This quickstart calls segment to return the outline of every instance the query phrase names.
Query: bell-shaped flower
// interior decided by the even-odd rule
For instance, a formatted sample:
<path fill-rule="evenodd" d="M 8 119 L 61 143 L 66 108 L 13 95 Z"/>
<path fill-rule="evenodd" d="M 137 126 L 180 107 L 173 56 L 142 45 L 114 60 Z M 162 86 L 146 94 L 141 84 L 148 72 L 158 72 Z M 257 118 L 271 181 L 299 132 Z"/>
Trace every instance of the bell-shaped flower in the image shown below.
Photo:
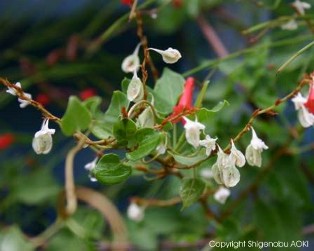
<path fill-rule="evenodd" d="M 86 164 L 85 163 L 85 167 L 84 165 L 85 169 L 89 171 L 89 177 L 92 182 L 96 182 L 97 180 L 92 174 L 92 170 L 96 167 L 98 159 L 98 157 L 95 158 L 95 159 L 90 162 Z"/>
<path fill-rule="evenodd" d="M 134 202 L 131 202 L 131 203 L 127 209 L 127 214 L 128 218 L 134 221 L 139 222 L 143 220 L 144 218 L 144 208 L 140 206 Z"/>
<path fill-rule="evenodd" d="M 158 53 L 162 56 L 163 61 L 166 63 L 171 64 L 175 63 L 182 57 L 180 52 L 176 49 L 170 47 L 166 50 L 162 50 L 153 48 L 149 48 L 149 50 L 152 50 Z"/>
<path fill-rule="evenodd" d="M 219 150 L 217 154 L 217 160 L 216 162 L 212 167 L 213 176 L 215 180 L 218 184 L 222 184 L 226 186 L 227 187 L 232 187 L 236 185 L 240 180 L 240 173 L 236 167 L 234 161 L 232 161 L 232 160 L 228 154 L 224 153 L 222 149 L 218 146 Z"/>
<path fill-rule="evenodd" d="M 14 96 L 18 95 L 17 94 L 17 93 L 16 89 L 12 87 L 8 87 L 8 91 L 7 89 L 6 92 Z M 21 85 L 20 81 L 19 83 L 18 81 L 15 85 L 16 87 L 21 88 L 22 88 Z"/>
<path fill-rule="evenodd" d="M 215 151 L 217 138 L 211 138 L 210 135 L 206 135 L 205 139 L 204 140 L 200 140 L 199 143 L 200 145 L 205 147 L 206 149 L 206 155 L 209 156 L 214 149 Z"/>
<path fill-rule="evenodd" d="M 234 143 L 232 139 L 231 142 L 231 148 L 229 158 L 234 162 L 236 166 L 241 167 L 243 167 L 244 166 L 246 162 L 245 157 L 241 151 L 240 151 L 236 148 Z"/>
<path fill-rule="evenodd" d="M 18 100 L 20 103 L 20 108 L 24 108 L 30 104 L 30 101 L 25 99 L 18 98 Z M 28 93 L 24 93 L 24 96 L 28 99 L 32 99 L 32 95 Z"/>
<path fill-rule="evenodd" d="M 55 129 L 49 129 L 48 124 L 49 124 L 49 120 L 48 119 L 44 119 L 41 129 L 35 133 L 32 143 L 32 146 L 34 150 L 37 154 L 45 154 L 49 153 L 52 147 L 53 143 L 52 136 L 55 132 Z"/>
<path fill-rule="evenodd" d="M 252 126 L 251 128 L 252 132 L 252 138 L 250 143 L 246 149 L 245 156 L 247 161 L 249 165 L 254 166 L 261 167 L 262 163 L 262 158 L 261 154 L 263 150 L 267 150 L 268 148 L 268 147 L 256 134 L 256 133 Z"/>
<path fill-rule="evenodd" d="M 140 60 L 138 55 L 139 49 L 141 44 L 139 43 L 132 54 L 126 57 L 123 61 L 121 67 L 124 73 L 129 73 L 136 71 L 137 72 L 140 66 Z"/>
<path fill-rule="evenodd" d="M 294 30 L 298 28 L 298 25 L 296 21 L 294 20 L 296 19 L 292 19 L 287 22 L 281 25 L 281 29 L 284 30 Z"/>
<path fill-rule="evenodd" d="M 230 195 L 231 193 L 229 189 L 222 186 L 220 186 L 218 190 L 214 193 L 214 199 L 218 202 L 222 204 L 226 204 L 225 203 L 227 199 Z"/>
<path fill-rule="evenodd" d="M 137 102 L 143 99 L 144 95 L 144 91 L 143 84 L 139 77 L 138 78 L 137 74 L 135 70 L 132 78 L 128 86 L 127 93 L 127 97 L 129 101 Z"/>
<path fill-rule="evenodd" d="M 298 118 L 302 126 L 306 128 L 311 126 L 314 125 L 314 122 L 313 107 L 314 100 L 313 83 L 310 88 L 310 92 L 307 99 L 301 95 L 300 91 L 293 99 L 292 97 L 292 103 L 293 101 L 296 110 L 298 110 Z"/>
<path fill-rule="evenodd" d="M 305 14 L 305 10 L 308 9 L 312 8 L 311 7 L 311 5 L 309 3 L 300 1 L 301 0 L 295 0 L 291 5 L 295 8 L 300 15 L 304 15 Z"/>
<path fill-rule="evenodd" d="M 196 148 L 200 145 L 200 136 L 201 130 L 203 130 L 205 129 L 205 125 L 202 124 L 197 121 L 197 118 L 193 121 L 185 117 L 184 116 L 185 123 L 184 127 L 185 131 L 185 135 L 187 142 Z"/>

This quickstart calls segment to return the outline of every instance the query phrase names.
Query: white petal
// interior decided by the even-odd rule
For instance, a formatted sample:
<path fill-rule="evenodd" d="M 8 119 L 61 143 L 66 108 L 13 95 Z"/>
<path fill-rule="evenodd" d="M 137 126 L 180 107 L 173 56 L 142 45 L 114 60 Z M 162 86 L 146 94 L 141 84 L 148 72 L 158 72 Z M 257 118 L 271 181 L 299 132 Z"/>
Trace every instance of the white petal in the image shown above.
<path fill-rule="evenodd" d="M 220 186 L 218 190 L 215 192 L 214 197 L 215 200 L 222 204 L 224 204 L 229 196 L 231 195 L 230 190 L 222 186 Z"/>
<path fill-rule="evenodd" d="M 222 174 L 220 169 L 217 163 L 215 163 L 212 167 L 212 171 L 213 177 L 217 184 L 223 184 Z"/>
<path fill-rule="evenodd" d="M 303 97 L 301 93 L 299 92 L 295 97 L 290 100 L 294 103 L 294 105 L 296 110 L 298 110 L 302 108 L 306 102 L 308 100 L 304 97 Z"/>
<path fill-rule="evenodd" d="M 228 168 L 222 170 L 222 176 L 223 184 L 227 187 L 233 187 L 237 185 L 240 180 L 240 173 L 238 169 L 233 165 Z"/>
<path fill-rule="evenodd" d="M 300 122 L 301 125 L 306 128 L 312 126 L 314 123 L 314 115 L 309 112 L 308 111 L 303 105 L 302 107 L 298 112 L 298 118 Z"/>
<path fill-rule="evenodd" d="M 205 147 L 206 149 L 206 155 L 209 156 L 214 149 L 215 151 L 217 138 L 212 138 L 208 135 L 207 134 L 204 140 L 200 140 L 199 143 L 200 145 Z"/>
<path fill-rule="evenodd" d="M 239 167 L 243 167 L 244 166 L 246 161 L 245 162 L 245 157 L 242 152 L 238 150 L 235 146 L 233 141 L 231 141 L 231 151 L 229 157 L 230 159 L 231 157 L 231 161 L 235 163 L 235 165 Z"/>
<path fill-rule="evenodd" d="M 32 146 L 36 154 L 46 154 L 50 152 L 52 148 L 53 143 L 52 136 L 49 134 L 44 134 L 37 137 L 34 137 L 32 142 Z"/>
<path fill-rule="evenodd" d="M 139 127 L 146 128 L 153 128 L 155 123 L 154 113 L 153 112 L 151 108 L 152 107 L 147 107 L 139 116 L 137 120 L 137 123 Z"/>
<path fill-rule="evenodd" d="M 285 30 L 294 30 L 298 28 L 298 26 L 297 22 L 293 19 L 287 22 L 282 25 L 281 26 L 282 29 Z"/>
<path fill-rule="evenodd" d="M 246 148 L 245 155 L 246 159 L 249 165 L 254 166 L 261 167 L 262 163 L 261 150 L 256 150 L 251 144 Z"/>
<path fill-rule="evenodd" d="M 98 157 L 96 157 L 93 161 L 89 162 L 86 164 L 85 164 L 84 168 L 89 171 L 90 171 L 95 168 L 98 160 Z"/>
<path fill-rule="evenodd" d="M 130 219 L 135 221 L 138 222 L 142 221 L 144 217 L 144 209 L 136 204 L 137 203 L 131 203 L 128 208 L 127 211 L 127 215 L 129 218 Z"/>
<path fill-rule="evenodd" d="M 254 129 L 252 128 L 254 127 L 251 127 L 252 133 L 252 138 L 250 143 L 254 149 L 259 150 L 268 149 L 268 146 L 259 138 L 258 137 Z"/>
<path fill-rule="evenodd" d="M 185 134 L 187 142 L 196 148 L 199 146 L 200 142 L 200 136 L 201 130 L 205 130 L 205 126 L 197 121 L 197 119 L 194 121 L 189 120 L 188 118 L 184 117 L 185 122 L 186 122 L 184 126 L 185 130 Z"/>

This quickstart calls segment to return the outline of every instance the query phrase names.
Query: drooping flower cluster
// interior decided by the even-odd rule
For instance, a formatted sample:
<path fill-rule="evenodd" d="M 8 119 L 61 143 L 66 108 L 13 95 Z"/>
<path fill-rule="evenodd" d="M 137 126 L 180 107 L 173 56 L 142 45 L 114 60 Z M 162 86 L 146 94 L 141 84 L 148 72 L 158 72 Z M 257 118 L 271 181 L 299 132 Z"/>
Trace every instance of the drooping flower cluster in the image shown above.
<path fill-rule="evenodd" d="M 299 92 L 293 99 L 292 97 L 292 101 L 294 104 L 295 108 L 298 112 L 298 118 L 302 126 L 306 128 L 314 125 L 314 79 L 310 85 L 309 93 L 307 97 L 305 97 Z"/>

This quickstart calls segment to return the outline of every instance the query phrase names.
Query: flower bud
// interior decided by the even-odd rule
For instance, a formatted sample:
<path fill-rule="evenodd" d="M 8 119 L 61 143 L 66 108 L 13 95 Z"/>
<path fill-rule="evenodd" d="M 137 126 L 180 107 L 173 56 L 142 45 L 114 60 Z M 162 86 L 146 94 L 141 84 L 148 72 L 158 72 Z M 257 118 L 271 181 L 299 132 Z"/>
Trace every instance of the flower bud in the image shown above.
<path fill-rule="evenodd" d="M 137 204 L 133 202 L 129 205 L 129 206 L 127 210 L 127 214 L 128 218 L 137 222 L 139 222 L 143 220 L 144 216 L 144 209 Z"/>
<path fill-rule="evenodd" d="M 222 186 L 221 185 L 217 191 L 216 191 L 214 195 L 214 199 L 218 202 L 222 204 L 226 204 L 225 203 L 227 199 L 230 195 L 230 190 Z"/>
<path fill-rule="evenodd" d="M 154 51 L 158 53 L 162 56 L 163 61 L 166 63 L 171 64 L 175 63 L 182 57 L 179 51 L 170 47 L 166 50 L 161 50 L 153 48 L 149 48 L 149 49 Z"/>
<path fill-rule="evenodd" d="M 46 118 L 43 122 L 41 129 L 35 133 L 32 144 L 32 146 L 34 150 L 37 154 L 45 154 L 49 153 L 52 147 L 53 143 L 52 137 L 51 135 L 55 133 L 55 129 L 49 129 L 48 126 L 49 120 L 47 119 Z"/>
<path fill-rule="evenodd" d="M 136 72 L 135 70 L 132 78 L 128 86 L 127 93 L 127 97 L 129 101 L 137 102 L 143 99 L 144 95 L 144 91 L 143 84 L 139 78 L 138 77 Z"/>
<path fill-rule="evenodd" d="M 124 72 L 126 73 L 135 72 L 133 71 L 138 71 L 138 69 L 140 66 L 140 60 L 138 56 L 139 48 L 141 44 L 138 44 L 133 53 L 125 58 L 122 63 L 121 67 Z"/>

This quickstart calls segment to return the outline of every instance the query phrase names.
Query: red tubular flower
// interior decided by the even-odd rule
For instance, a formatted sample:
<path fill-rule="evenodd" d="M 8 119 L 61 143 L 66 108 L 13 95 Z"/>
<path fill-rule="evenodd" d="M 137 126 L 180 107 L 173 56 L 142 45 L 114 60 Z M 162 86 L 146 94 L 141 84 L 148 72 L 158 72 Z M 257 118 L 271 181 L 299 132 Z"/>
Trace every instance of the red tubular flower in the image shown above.
<path fill-rule="evenodd" d="M 310 84 L 310 86 L 308 98 L 305 104 L 304 105 L 310 113 L 314 114 L 314 82 Z"/>
<path fill-rule="evenodd" d="M 179 114 L 185 112 L 183 111 L 191 110 L 193 107 L 193 94 L 195 83 L 195 81 L 193 77 L 190 77 L 186 79 L 186 80 L 183 93 L 181 97 L 180 98 L 179 103 L 173 108 L 173 112 L 171 116 L 172 117 L 176 116 Z M 174 122 L 175 123 L 179 121 L 179 119 L 172 122 Z"/>
<path fill-rule="evenodd" d="M 6 134 L 1 134 L 0 137 L 0 150 L 2 150 L 6 149 L 14 142 L 15 138 L 13 134 L 9 133 L 4 133 Z"/>

